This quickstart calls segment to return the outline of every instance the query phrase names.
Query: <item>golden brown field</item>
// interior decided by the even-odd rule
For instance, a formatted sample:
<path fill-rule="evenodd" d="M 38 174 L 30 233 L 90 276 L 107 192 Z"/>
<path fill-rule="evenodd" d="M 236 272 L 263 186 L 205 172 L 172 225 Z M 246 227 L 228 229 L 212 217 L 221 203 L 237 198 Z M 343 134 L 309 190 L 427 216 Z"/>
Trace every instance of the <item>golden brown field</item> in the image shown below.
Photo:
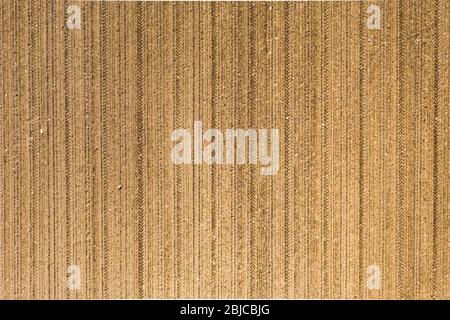
<path fill-rule="evenodd" d="M 449 120 L 450 0 L 283 2 L 119 2 L 44 0 L 1 0 L 0 5 L 0 153 L 0 299 L 147 298 L 239 298 L 450 299 Z M 280 168 L 276 175 L 261 176 L 259 164 L 172 164 L 172 131 L 178 128 L 192 129 L 198 119 L 206 129 L 251 128 L 280 129 Z M 381 29 L 367 29 L 368 7 L 371 3 L 381 8 Z M 68 5 L 80 6 L 81 29 L 69 29 L 66 24 Z M 80 288 L 67 287 L 67 281 L 73 274 L 69 266 L 76 266 L 80 276 Z M 367 285 L 374 266 L 381 272 L 379 289 Z"/>

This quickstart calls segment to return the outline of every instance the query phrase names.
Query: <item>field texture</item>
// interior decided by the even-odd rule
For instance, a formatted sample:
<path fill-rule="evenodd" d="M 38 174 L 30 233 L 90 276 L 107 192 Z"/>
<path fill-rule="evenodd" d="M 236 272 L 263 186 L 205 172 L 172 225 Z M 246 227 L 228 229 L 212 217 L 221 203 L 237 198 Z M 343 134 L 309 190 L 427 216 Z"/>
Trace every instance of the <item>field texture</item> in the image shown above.
<path fill-rule="evenodd" d="M 137 2 L 1 0 L 0 11 L 0 299 L 147 298 L 241 298 L 450 299 L 449 120 L 450 0 L 286 2 Z M 202 121 L 204 128 L 280 129 L 279 170 L 275 175 L 261 175 L 259 164 L 173 164 L 171 131 L 181 128 L 192 130 L 196 121 Z M 80 6 L 80 28 L 71 29 L 66 25 L 68 5 Z M 381 7 L 381 28 L 368 29 L 369 4 Z"/>

